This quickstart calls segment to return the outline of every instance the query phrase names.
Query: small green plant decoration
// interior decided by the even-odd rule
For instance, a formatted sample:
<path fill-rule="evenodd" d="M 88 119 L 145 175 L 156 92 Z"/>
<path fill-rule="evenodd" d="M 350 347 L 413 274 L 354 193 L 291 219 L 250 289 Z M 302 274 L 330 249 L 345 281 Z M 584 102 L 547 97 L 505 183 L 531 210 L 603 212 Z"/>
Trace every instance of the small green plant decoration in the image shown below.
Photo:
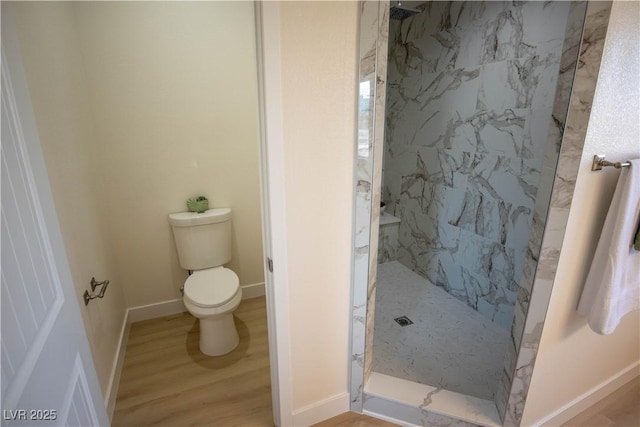
<path fill-rule="evenodd" d="M 207 198 L 203 196 L 200 196 L 196 198 L 189 198 L 186 203 L 188 210 L 192 212 L 201 213 L 205 212 L 208 208 L 209 203 Z"/>

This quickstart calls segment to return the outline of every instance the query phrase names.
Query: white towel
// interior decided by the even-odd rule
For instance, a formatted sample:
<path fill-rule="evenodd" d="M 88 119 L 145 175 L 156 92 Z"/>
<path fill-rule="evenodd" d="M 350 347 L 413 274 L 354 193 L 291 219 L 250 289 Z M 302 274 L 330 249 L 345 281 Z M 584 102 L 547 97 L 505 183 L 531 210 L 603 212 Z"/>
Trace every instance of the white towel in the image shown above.
<path fill-rule="evenodd" d="M 586 316 L 590 327 L 597 333 L 606 335 L 613 332 L 624 315 L 640 307 L 640 253 L 633 248 L 636 227 L 640 218 L 640 159 L 631 160 L 631 167 L 622 168 L 595 254 L 578 307 L 578 312 Z"/>

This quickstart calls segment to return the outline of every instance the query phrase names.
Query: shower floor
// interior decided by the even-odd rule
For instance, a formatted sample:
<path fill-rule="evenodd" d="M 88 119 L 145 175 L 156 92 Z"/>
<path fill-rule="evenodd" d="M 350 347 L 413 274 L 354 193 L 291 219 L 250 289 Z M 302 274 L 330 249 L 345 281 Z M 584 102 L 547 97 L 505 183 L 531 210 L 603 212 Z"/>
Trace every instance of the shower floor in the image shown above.
<path fill-rule="evenodd" d="M 396 261 L 378 264 L 372 371 L 488 400 L 494 400 L 502 371 L 509 333 L 443 290 Z M 393 320 L 403 316 L 408 317 L 414 324 L 403 327 Z"/>

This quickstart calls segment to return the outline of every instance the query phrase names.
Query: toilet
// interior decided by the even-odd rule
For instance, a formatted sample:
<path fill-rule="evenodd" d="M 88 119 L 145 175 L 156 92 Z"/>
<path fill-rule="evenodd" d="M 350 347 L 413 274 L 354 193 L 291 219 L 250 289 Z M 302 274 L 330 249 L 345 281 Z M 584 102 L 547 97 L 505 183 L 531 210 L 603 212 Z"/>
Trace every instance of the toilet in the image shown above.
<path fill-rule="evenodd" d="M 237 275 L 231 270 L 222 265 L 231 261 L 231 209 L 227 208 L 208 209 L 205 213 L 183 212 L 170 214 L 169 219 L 175 240 L 180 266 L 191 273 L 185 282 L 183 300 L 187 310 L 200 321 L 200 351 L 209 356 L 219 356 L 230 352 L 237 347 L 239 340 L 232 313 L 240 304 L 242 293 Z"/>

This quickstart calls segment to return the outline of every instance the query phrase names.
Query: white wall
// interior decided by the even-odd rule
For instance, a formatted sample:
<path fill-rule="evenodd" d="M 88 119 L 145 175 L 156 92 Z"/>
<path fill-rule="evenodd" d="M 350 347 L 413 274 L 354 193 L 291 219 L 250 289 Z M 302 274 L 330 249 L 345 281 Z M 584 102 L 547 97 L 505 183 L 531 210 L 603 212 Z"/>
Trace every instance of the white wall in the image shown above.
<path fill-rule="evenodd" d="M 342 394 L 346 399 L 350 308 L 353 185 L 356 115 L 358 2 L 282 2 L 280 6 L 281 31 L 283 123 L 285 158 L 287 237 L 290 317 L 293 412 Z"/>
<path fill-rule="evenodd" d="M 99 195 L 100 184 L 94 167 L 100 162 L 94 146 L 96 137 L 91 116 L 85 76 L 74 26 L 71 3 L 22 3 L 12 4 L 29 88 L 51 187 L 83 320 L 103 394 L 107 389 L 124 320 L 125 306 L 122 285 L 115 260 L 111 237 L 104 213 L 105 202 Z M 93 301 L 85 308 L 81 295 L 89 286 L 92 275 L 99 280 L 110 279 L 110 285 L 103 299 Z"/>
<path fill-rule="evenodd" d="M 627 315 L 612 335 L 605 336 L 597 335 L 575 311 L 615 186 L 619 171 L 611 168 L 596 173 L 590 170 L 593 154 L 606 154 L 608 159 L 614 161 L 640 157 L 640 125 L 638 118 L 640 111 L 640 31 L 640 2 L 614 2 L 605 44 L 605 48 L 578 177 L 553 291 L 521 425 L 530 425 L 546 417 L 579 397 L 593 392 L 629 368 L 637 375 L 640 371 L 636 365 L 640 359 L 640 320 L 637 312 Z"/>
<path fill-rule="evenodd" d="M 98 162 L 94 166 L 104 177 L 99 193 L 104 196 L 128 308 L 180 298 L 179 289 L 188 274 L 179 266 L 167 215 L 172 212 L 185 211 L 186 198 L 203 194 L 209 198 L 211 207 L 231 207 L 233 212 L 233 259 L 227 266 L 238 274 L 241 285 L 263 282 L 257 117 L 257 88 L 253 4 L 249 2 L 78 2 L 73 4 L 96 125 Z"/>

